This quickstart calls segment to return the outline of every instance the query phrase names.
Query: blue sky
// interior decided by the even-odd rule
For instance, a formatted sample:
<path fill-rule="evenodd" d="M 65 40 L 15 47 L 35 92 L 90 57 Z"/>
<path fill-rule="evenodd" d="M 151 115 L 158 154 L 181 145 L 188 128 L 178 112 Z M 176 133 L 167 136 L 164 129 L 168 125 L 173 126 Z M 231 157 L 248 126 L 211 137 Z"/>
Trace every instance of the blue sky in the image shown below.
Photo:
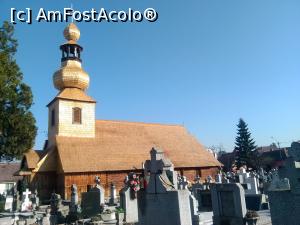
<path fill-rule="evenodd" d="M 0 0 L 0 22 L 10 19 L 10 8 L 16 8 L 20 10 L 30 7 L 35 14 L 40 7 L 50 10 L 60 10 L 73 4 L 74 9 L 81 10 L 99 9 L 104 6 L 108 9 L 125 10 L 129 8 L 140 10 L 150 7 L 155 8 L 160 18 L 154 23 L 145 22 L 139 23 L 76 23 L 81 31 L 80 43 L 83 47 L 83 67 L 89 73 L 91 81 L 88 94 L 98 101 L 96 111 L 96 119 L 110 119 L 164 123 L 171 124 L 182 124 L 206 146 L 223 144 L 227 151 L 232 150 L 236 133 L 236 125 L 240 116 L 247 122 L 257 145 L 267 145 L 274 141 L 271 136 L 287 147 L 292 140 L 300 139 L 300 25 L 300 1 L 283 0 L 196 0 L 184 1 L 174 0 L 168 3 L 156 0 L 148 1 L 143 0 L 69 1 L 34 1 Z M 15 35 L 19 42 L 17 61 L 24 75 L 24 79 L 32 88 L 35 103 L 32 109 L 37 121 L 38 131 L 36 147 L 41 149 L 47 133 L 47 110 L 46 106 L 57 93 L 52 83 L 52 75 L 60 67 L 60 56 L 59 45 L 64 42 L 62 32 L 67 23 L 56 23 L 34 22 L 30 25 L 17 23 Z"/>

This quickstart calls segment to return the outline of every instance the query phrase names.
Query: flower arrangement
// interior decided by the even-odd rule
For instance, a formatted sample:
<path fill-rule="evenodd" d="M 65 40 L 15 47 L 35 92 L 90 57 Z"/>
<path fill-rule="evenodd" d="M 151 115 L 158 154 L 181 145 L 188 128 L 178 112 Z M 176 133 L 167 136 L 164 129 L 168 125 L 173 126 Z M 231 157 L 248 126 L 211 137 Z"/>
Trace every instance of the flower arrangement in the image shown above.
<path fill-rule="evenodd" d="M 140 184 L 139 177 L 134 173 L 132 172 L 128 174 L 128 184 L 130 188 L 131 192 L 131 198 L 134 199 L 136 198 L 136 194 L 140 189 Z"/>

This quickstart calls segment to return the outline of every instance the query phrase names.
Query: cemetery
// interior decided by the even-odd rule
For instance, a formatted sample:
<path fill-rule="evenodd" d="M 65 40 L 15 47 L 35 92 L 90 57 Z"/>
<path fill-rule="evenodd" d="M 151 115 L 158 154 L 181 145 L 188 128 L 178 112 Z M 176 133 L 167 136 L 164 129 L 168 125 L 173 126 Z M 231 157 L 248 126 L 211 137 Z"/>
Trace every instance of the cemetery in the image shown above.
<path fill-rule="evenodd" d="M 184 126 L 136 122 L 95 120 L 96 101 L 86 93 L 89 83 L 89 76 L 82 68 L 81 53 L 83 49 L 77 42 L 81 33 L 75 24 L 71 23 L 64 30 L 65 43 L 59 46 L 62 54 L 61 66 L 53 75 L 54 86 L 59 92 L 47 106 L 49 110 L 47 139 L 41 151 L 31 149 L 24 153 L 19 170 L 13 174 L 23 181 L 5 189 L 1 195 L 0 225 L 206 225 L 300 225 L 300 142 L 293 142 L 285 157 L 275 169 L 267 170 L 262 167 L 254 169 L 247 167 L 246 162 L 236 165 L 226 172 L 222 163 L 187 131 Z M 249 143 L 254 149 L 254 141 L 250 139 Z"/>
<path fill-rule="evenodd" d="M 266 224 L 281 225 L 286 224 L 297 225 L 299 220 L 299 194 L 300 142 L 294 142 L 289 151 L 289 157 L 284 167 L 267 173 L 262 170 L 258 172 L 248 172 L 243 168 L 236 172 L 220 173 L 214 178 L 208 176 L 203 182 L 199 176 L 190 181 L 176 171 L 172 162 L 165 155 L 163 149 L 152 148 L 149 153 L 149 160 L 144 161 L 144 169 L 141 174 L 137 174 L 132 171 L 124 177 L 123 187 L 118 193 L 112 181 L 108 194 L 103 187 L 100 178 L 96 175 L 93 186 L 79 196 L 77 185 L 73 184 L 70 191 L 71 195 L 70 199 L 62 199 L 59 194 L 53 192 L 47 204 L 40 202 L 38 191 L 26 189 L 20 197 L 16 189 L 6 196 L 5 212 L 0 213 L 0 224 L 6 225 L 19 224 L 34 224 L 45 225 L 68 224 L 85 224 L 89 225 L 104 224 L 169 225 L 221 225 Z M 261 187 L 267 188 L 262 191 Z"/>

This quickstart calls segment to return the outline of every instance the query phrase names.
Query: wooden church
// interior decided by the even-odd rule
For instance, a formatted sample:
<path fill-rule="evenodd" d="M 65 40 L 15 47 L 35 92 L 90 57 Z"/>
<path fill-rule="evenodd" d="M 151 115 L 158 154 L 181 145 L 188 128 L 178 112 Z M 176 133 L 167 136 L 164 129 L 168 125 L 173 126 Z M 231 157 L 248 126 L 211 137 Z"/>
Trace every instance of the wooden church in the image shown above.
<path fill-rule="evenodd" d="M 200 176 L 204 179 L 209 175 L 214 176 L 222 165 L 182 126 L 134 122 L 95 120 L 95 111 L 96 101 L 86 93 L 89 83 L 89 75 L 82 69 L 80 53 L 83 49 L 77 42 L 80 36 L 80 31 L 73 22 L 64 29 L 64 36 L 68 41 L 59 47 L 62 53 L 61 68 L 53 74 L 54 87 L 60 91 L 55 98 L 47 105 L 49 110 L 48 123 L 48 139 L 42 151 L 29 150 L 24 156 L 21 165 L 20 174 L 24 176 L 30 188 L 37 189 L 42 198 L 49 198 L 50 194 L 54 191 L 66 199 L 70 199 L 70 188 L 72 184 L 76 184 L 79 192 L 87 191 L 88 185 L 93 185 L 95 176 L 99 176 L 102 184 L 105 188 L 108 196 L 108 188 L 112 181 L 119 190 L 123 185 L 123 180 L 129 172 L 134 171 L 138 173 L 142 171 L 143 164 L 150 156 L 149 152 L 153 146 L 158 147 L 164 151 L 166 156 L 174 163 L 175 169 L 192 181 L 196 176 Z"/>

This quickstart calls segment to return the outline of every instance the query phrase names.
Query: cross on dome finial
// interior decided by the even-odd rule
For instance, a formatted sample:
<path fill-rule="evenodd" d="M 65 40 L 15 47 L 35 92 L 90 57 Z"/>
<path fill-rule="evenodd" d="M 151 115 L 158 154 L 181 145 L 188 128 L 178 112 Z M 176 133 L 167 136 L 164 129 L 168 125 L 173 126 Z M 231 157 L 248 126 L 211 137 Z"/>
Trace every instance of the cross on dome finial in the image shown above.
<path fill-rule="evenodd" d="M 71 23 L 65 28 L 63 33 L 66 40 L 68 40 L 68 42 L 77 42 L 79 40 L 80 36 L 80 31 L 76 25 L 73 22 Z"/>

